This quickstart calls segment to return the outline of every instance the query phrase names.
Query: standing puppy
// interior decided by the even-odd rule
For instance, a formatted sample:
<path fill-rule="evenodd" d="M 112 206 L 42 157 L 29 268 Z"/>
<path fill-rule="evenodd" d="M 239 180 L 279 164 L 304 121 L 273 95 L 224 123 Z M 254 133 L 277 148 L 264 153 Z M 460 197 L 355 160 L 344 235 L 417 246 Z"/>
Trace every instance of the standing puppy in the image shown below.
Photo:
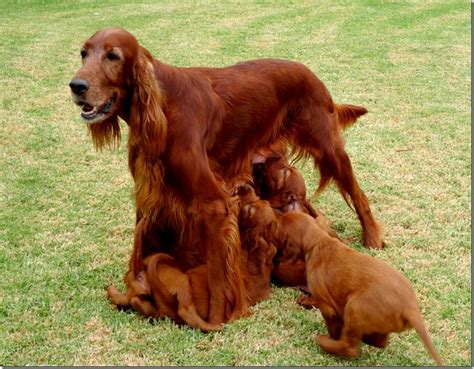
<path fill-rule="evenodd" d="M 411 284 L 403 275 L 384 262 L 356 251 L 346 246 L 339 240 L 330 236 L 316 225 L 311 217 L 299 212 L 290 212 L 282 215 L 279 220 L 279 239 L 302 249 L 305 256 L 307 282 L 311 297 L 301 297 L 299 302 L 305 305 L 313 305 L 320 310 L 328 328 L 329 335 L 317 335 L 316 341 L 324 351 L 341 356 L 354 357 L 358 356 L 358 348 L 361 341 L 374 346 L 384 348 L 388 343 L 389 333 L 400 332 L 413 327 L 420 336 L 428 351 L 438 365 L 442 365 L 442 360 L 436 352 L 426 330 Z"/>

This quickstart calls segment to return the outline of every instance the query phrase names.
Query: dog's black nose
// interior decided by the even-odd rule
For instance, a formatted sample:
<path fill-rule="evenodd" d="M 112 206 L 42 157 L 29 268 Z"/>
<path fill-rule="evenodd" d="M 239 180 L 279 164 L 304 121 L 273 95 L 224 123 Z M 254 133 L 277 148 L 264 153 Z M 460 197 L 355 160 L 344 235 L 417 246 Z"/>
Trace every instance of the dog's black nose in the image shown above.
<path fill-rule="evenodd" d="M 80 95 L 87 91 L 89 87 L 89 83 L 85 80 L 79 79 L 73 79 L 70 83 L 69 85 L 73 93 L 77 95 Z"/>

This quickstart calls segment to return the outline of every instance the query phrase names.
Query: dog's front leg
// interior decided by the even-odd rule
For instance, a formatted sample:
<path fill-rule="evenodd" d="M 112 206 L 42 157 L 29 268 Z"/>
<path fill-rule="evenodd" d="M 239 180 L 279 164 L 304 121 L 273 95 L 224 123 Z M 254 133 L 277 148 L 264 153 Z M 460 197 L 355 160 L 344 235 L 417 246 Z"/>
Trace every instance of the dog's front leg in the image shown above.
<path fill-rule="evenodd" d="M 210 291 L 210 305 L 209 322 L 215 324 L 219 324 L 236 318 L 243 315 L 247 312 L 247 306 L 242 277 L 239 264 L 240 244 L 240 239 L 237 221 L 237 214 L 230 210 L 228 201 L 218 200 L 206 203 L 205 209 L 202 213 L 204 216 L 203 221 L 206 250 L 206 257 L 208 272 L 208 280 Z"/>

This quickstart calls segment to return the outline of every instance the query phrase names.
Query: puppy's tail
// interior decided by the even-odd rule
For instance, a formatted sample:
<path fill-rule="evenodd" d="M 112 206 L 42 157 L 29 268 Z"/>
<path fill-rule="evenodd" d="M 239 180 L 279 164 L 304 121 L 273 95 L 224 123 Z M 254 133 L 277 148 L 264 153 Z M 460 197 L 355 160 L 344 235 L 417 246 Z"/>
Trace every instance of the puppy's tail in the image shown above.
<path fill-rule="evenodd" d="M 172 263 L 175 259 L 171 256 L 167 254 L 163 253 L 156 253 L 144 259 L 144 264 L 148 275 L 150 280 L 154 282 L 159 282 L 159 278 L 157 278 L 158 269 L 158 265 L 162 263 L 166 264 L 168 263 Z"/>
<path fill-rule="evenodd" d="M 358 118 L 359 117 L 367 113 L 369 111 L 365 107 L 353 105 L 345 104 L 335 104 L 336 111 L 338 115 L 338 121 L 340 126 L 343 130 L 355 123 Z"/>
<path fill-rule="evenodd" d="M 412 312 L 408 315 L 407 319 L 415 330 L 419 335 L 421 339 L 427 350 L 431 356 L 439 366 L 443 366 L 443 361 L 436 351 L 426 329 L 421 313 L 417 310 Z"/>

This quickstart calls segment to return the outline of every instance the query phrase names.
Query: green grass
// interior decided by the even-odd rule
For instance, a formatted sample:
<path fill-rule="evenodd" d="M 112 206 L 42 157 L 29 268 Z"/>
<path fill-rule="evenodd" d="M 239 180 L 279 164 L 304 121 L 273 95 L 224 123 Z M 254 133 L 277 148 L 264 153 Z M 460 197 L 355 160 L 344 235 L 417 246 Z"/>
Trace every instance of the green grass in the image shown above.
<path fill-rule="evenodd" d="M 125 143 L 114 151 L 95 152 L 70 98 L 68 82 L 80 64 L 79 47 L 96 30 L 106 26 L 125 26 L 158 60 L 180 66 L 224 66 L 249 58 L 272 57 L 298 60 L 308 65 L 324 81 L 337 102 L 365 105 L 371 111 L 344 134 L 357 178 L 369 198 L 376 217 L 385 225 L 386 250 L 373 252 L 360 246 L 360 224 L 332 186 L 314 201 L 353 248 L 390 262 L 413 282 L 431 337 L 447 365 L 471 365 L 471 347 L 470 146 L 470 5 L 464 1 L 422 1 L 282 2 L 149 1 L 131 5 L 126 1 L 3 1 L 0 5 L 0 250 L 2 277 L 0 281 L 1 365 L 76 365 L 80 364 L 181 365 L 236 365 L 413 366 L 433 364 L 414 331 L 393 336 L 387 349 L 380 350 L 363 345 L 359 359 L 347 360 L 324 354 L 313 342 L 313 333 L 327 331 L 319 311 L 306 311 L 295 304 L 298 290 L 273 287 L 271 298 L 255 306 L 253 316 L 227 325 L 223 332 L 207 334 L 176 326 L 168 320 L 151 323 L 136 314 L 112 311 L 105 297 L 104 286 L 112 282 L 120 288 L 131 249 L 134 215 Z M 318 176 L 309 163 L 301 163 L 310 193 L 314 193 Z"/>

